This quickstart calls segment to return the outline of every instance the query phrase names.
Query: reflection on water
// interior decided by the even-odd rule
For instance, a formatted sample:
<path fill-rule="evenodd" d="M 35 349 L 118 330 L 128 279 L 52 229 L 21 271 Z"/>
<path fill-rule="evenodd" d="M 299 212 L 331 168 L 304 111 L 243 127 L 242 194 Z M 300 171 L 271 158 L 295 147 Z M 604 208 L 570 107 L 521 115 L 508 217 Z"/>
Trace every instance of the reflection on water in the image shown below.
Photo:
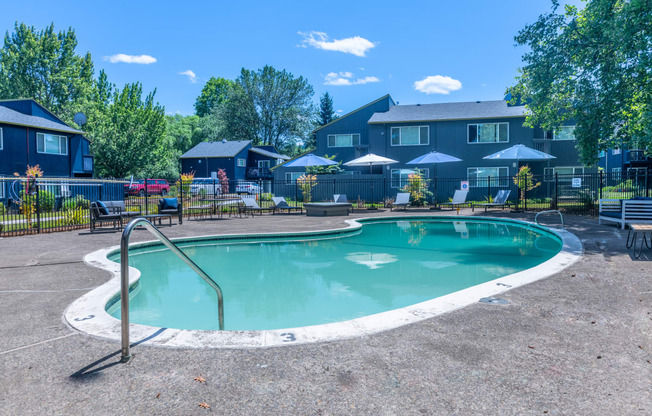
<path fill-rule="evenodd" d="M 224 292 L 226 329 L 268 329 L 310 325 L 345 320 L 406 306 L 427 300 L 534 266 L 554 256 L 562 247 L 558 239 L 522 226 L 487 222 L 451 221 L 400 221 L 364 225 L 363 232 L 357 235 L 327 240 L 290 242 L 224 243 L 220 245 L 190 245 L 182 249 L 219 283 Z M 164 250 L 155 252 L 132 254 L 130 262 L 142 272 L 140 291 L 131 301 L 132 322 L 172 328 L 201 329 L 217 329 L 216 293 L 180 260 Z M 119 318 L 119 308 L 111 314 Z"/>

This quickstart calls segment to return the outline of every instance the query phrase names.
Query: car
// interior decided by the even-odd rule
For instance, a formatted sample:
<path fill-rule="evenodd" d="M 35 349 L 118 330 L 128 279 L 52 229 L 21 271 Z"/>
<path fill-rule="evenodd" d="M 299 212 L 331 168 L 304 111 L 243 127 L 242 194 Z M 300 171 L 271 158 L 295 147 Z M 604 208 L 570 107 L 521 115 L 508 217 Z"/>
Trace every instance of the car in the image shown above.
<path fill-rule="evenodd" d="M 158 194 L 165 196 L 169 193 L 170 187 L 166 179 L 143 179 L 141 180 L 135 181 L 129 184 L 124 184 L 124 191 L 125 195 L 137 195 L 143 197 L 146 195 L 154 195 Z"/>
<path fill-rule="evenodd" d="M 212 196 L 221 194 L 221 186 L 219 181 L 211 178 L 194 178 L 190 186 L 190 195 L 208 195 Z"/>
<path fill-rule="evenodd" d="M 250 182 L 239 182 L 236 186 L 235 191 L 236 193 L 241 194 L 260 194 L 262 191 L 261 187 L 257 184 Z"/>

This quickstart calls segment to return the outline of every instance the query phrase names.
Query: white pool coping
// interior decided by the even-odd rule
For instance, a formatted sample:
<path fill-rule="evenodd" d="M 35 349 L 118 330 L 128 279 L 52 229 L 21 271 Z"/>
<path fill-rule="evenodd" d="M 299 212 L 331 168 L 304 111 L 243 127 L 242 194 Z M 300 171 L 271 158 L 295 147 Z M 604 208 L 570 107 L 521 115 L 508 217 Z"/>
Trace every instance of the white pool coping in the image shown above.
<path fill-rule="evenodd" d="M 346 220 L 347 227 L 338 229 L 314 231 L 258 234 L 235 234 L 180 238 L 172 241 L 214 237 L 223 238 L 247 235 L 268 236 L 297 235 L 333 232 L 359 229 L 364 225 L 358 222 L 394 219 L 406 221 L 416 221 L 420 219 L 437 219 L 459 221 L 482 221 L 509 222 L 534 226 L 557 235 L 562 241 L 562 250 L 551 259 L 534 267 L 430 300 L 402 308 L 341 322 L 303 327 L 254 331 L 218 331 L 170 329 L 130 323 L 130 341 L 145 345 L 187 348 L 251 348 L 301 344 L 336 340 L 372 334 L 425 320 L 476 303 L 482 298 L 493 297 L 517 287 L 523 286 L 555 274 L 570 266 L 582 256 L 583 248 L 580 240 L 573 234 L 564 230 L 542 227 L 533 223 L 508 219 L 485 217 L 461 217 L 424 216 L 420 217 L 375 217 Z M 90 253 L 83 258 L 87 264 L 110 272 L 113 276 L 108 282 L 94 289 L 73 302 L 64 313 L 65 320 L 74 328 L 87 334 L 117 341 L 121 340 L 121 321 L 108 314 L 105 309 L 108 302 L 120 292 L 120 265 L 108 259 L 107 255 L 120 247 L 114 246 Z M 140 279 L 140 271 L 130 266 L 130 285 Z M 149 241 L 130 245 L 135 247 L 157 241 Z"/>

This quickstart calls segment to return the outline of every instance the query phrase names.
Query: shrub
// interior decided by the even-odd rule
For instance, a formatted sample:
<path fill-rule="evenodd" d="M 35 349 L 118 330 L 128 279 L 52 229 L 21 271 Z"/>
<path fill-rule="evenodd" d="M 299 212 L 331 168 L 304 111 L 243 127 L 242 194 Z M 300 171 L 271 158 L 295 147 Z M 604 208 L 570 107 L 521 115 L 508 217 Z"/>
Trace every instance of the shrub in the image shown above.
<path fill-rule="evenodd" d="M 65 198 L 62 203 L 62 210 L 70 210 L 78 208 L 83 209 L 89 209 L 90 201 L 86 199 L 81 195 L 76 196 L 71 198 Z"/>
<path fill-rule="evenodd" d="M 416 172 L 412 174 L 408 175 L 407 184 L 402 188 L 402 192 L 410 193 L 410 201 L 411 205 L 416 206 L 422 206 L 426 204 L 428 198 L 432 197 L 433 193 L 429 191 L 428 186 L 427 180 L 423 178 L 419 170 L 416 170 Z"/>
<path fill-rule="evenodd" d="M 52 192 L 44 190 L 39 190 L 38 193 L 39 212 L 50 212 L 54 210 L 56 198 Z M 20 198 L 25 202 L 30 203 L 36 207 L 37 195 L 29 195 L 24 192 L 26 191 L 21 191 Z"/>
<path fill-rule="evenodd" d="M 75 225 L 84 224 L 86 220 L 86 210 L 80 207 L 76 207 L 71 209 L 66 209 L 61 212 L 62 217 L 59 221 L 59 225 Z"/>
<path fill-rule="evenodd" d="M 0 215 L 4 215 L 6 211 L 4 204 L 0 202 Z"/>
<path fill-rule="evenodd" d="M 273 194 L 271 193 L 262 193 L 260 197 L 260 200 L 263 201 L 272 201 Z"/>

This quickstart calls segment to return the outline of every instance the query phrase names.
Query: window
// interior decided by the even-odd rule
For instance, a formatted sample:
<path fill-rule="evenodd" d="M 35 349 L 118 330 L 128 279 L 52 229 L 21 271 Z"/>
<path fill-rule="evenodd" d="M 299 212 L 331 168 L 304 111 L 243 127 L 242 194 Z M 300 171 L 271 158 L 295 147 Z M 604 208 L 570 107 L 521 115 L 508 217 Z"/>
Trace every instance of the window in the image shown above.
<path fill-rule="evenodd" d="M 328 135 L 328 147 L 351 147 L 360 145 L 360 134 L 339 134 L 335 135 Z"/>
<path fill-rule="evenodd" d="M 553 140 L 575 140 L 574 132 L 575 128 L 575 126 L 562 126 L 559 132 L 555 132 L 553 136 Z"/>
<path fill-rule="evenodd" d="M 500 143 L 509 142 L 509 127 L 508 123 L 485 123 L 483 124 L 468 124 L 468 136 L 467 143 Z"/>
<path fill-rule="evenodd" d="M 37 133 L 37 152 L 40 153 L 51 154 L 64 155 L 68 155 L 67 142 L 67 137 L 49 134 Z"/>
<path fill-rule="evenodd" d="M 602 149 L 599 153 L 598 157 L 604 157 L 606 156 L 606 152 L 603 150 Z"/>
<path fill-rule="evenodd" d="M 408 127 L 391 127 L 391 146 L 402 146 L 425 145 L 429 144 L 429 126 L 412 126 Z"/>
<path fill-rule="evenodd" d="M 2 181 L 3 177 L 0 177 L 0 199 L 6 198 L 5 197 L 5 189 L 4 189 L 6 185 L 4 185 L 8 182 Z M 0 130 L 1 132 L 1 128 Z"/>
<path fill-rule="evenodd" d="M 402 188 L 407 185 L 409 175 L 413 174 L 418 172 L 423 179 L 428 179 L 429 175 L 429 169 L 391 169 L 391 188 Z"/>
<path fill-rule="evenodd" d="M 489 185 L 493 187 L 508 187 L 510 179 L 509 174 L 509 167 L 473 167 L 471 168 L 467 168 L 467 177 L 470 187 L 485 187 Z M 488 183 L 488 178 L 490 178 L 490 183 Z"/>
<path fill-rule="evenodd" d="M 285 175 L 286 180 L 286 184 L 295 184 L 297 179 L 305 174 L 304 172 L 286 172 Z"/>
<path fill-rule="evenodd" d="M 270 160 L 260 160 L 257 162 L 258 168 L 270 168 Z"/>
<path fill-rule="evenodd" d="M 619 148 L 615 148 L 613 149 L 612 150 L 612 155 L 616 155 L 621 154 L 621 149 Z"/>
<path fill-rule="evenodd" d="M 584 167 L 556 167 L 552 168 L 544 168 L 544 181 L 555 181 L 555 174 L 559 175 L 559 181 L 565 181 L 570 182 L 573 175 L 580 175 L 584 174 Z"/>
<path fill-rule="evenodd" d="M 616 168 L 612 168 L 611 171 L 611 179 L 618 180 L 619 180 L 622 174 L 622 168 L 620 167 Z"/>
<path fill-rule="evenodd" d="M 0 150 L 3 150 L 3 130 L 4 129 L 0 128 Z"/>
<path fill-rule="evenodd" d="M 237 167 L 246 167 L 246 159 L 242 158 L 237 158 Z"/>

